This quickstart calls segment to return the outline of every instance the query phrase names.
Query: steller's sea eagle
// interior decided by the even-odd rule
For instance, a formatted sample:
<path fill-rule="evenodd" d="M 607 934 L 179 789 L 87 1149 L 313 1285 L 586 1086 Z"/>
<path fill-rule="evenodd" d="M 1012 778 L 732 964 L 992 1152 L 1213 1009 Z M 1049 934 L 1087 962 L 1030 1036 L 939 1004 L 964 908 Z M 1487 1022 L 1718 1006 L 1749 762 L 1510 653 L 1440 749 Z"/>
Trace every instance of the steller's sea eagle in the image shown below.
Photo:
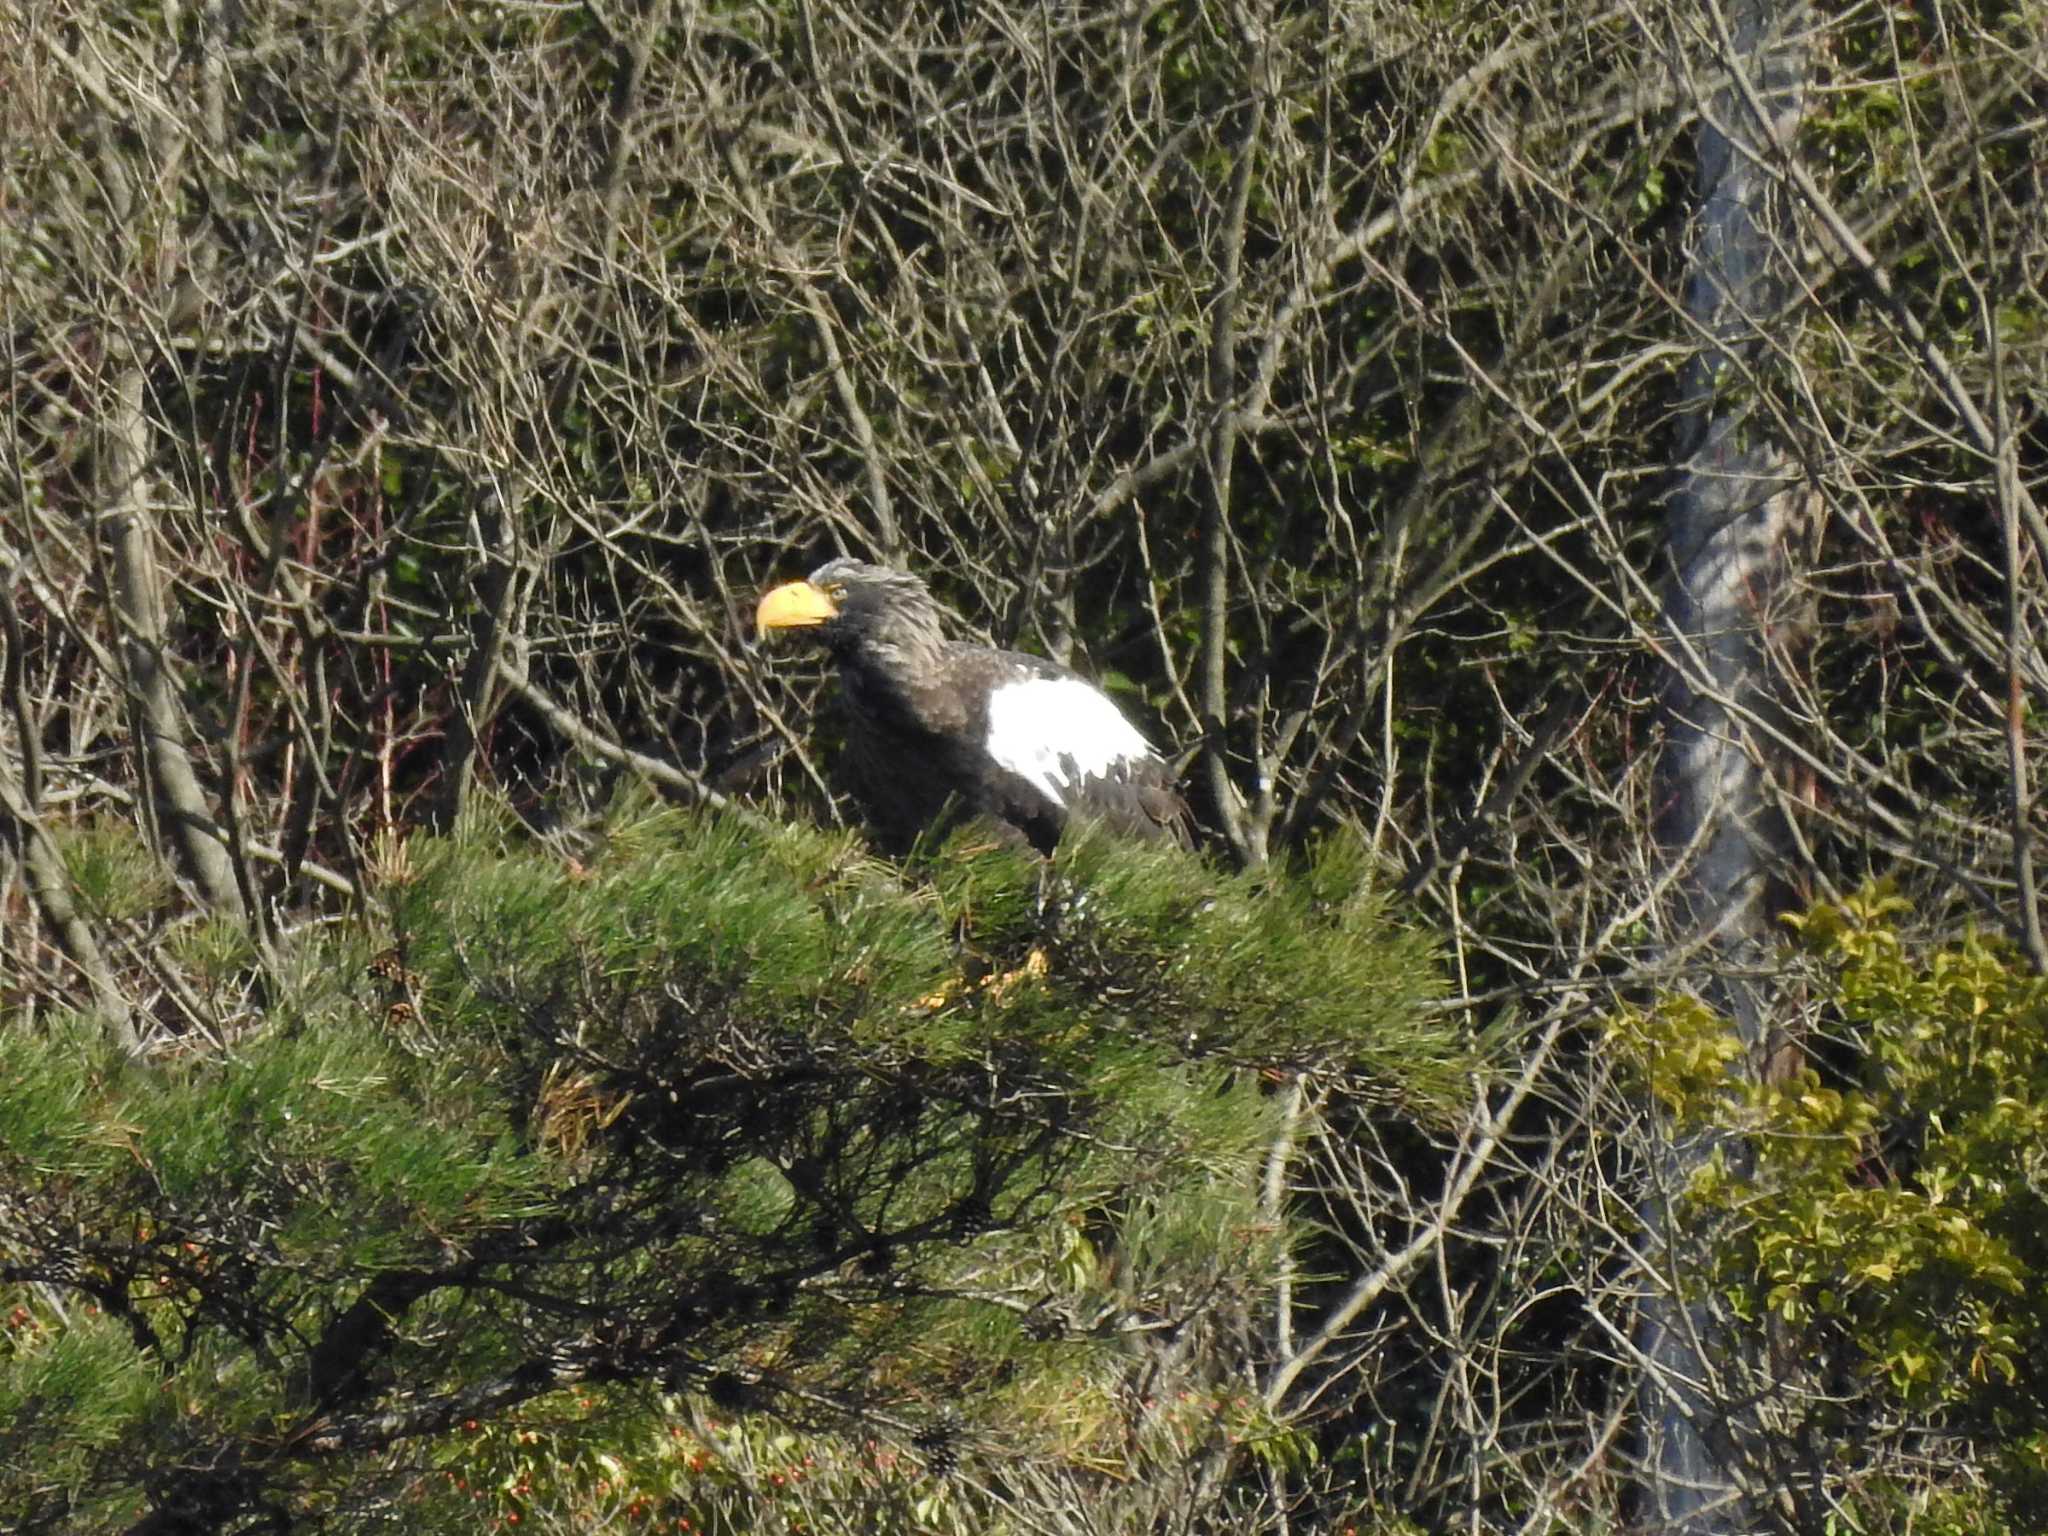
<path fill-rule="evenodd" d="M 836 660 L 849 719 L 848 742 L 854 788 L 878 845 L 903 852 L 928 831 L 980 816 L 1022 837 L 1041 853 L 1051 852 L 1070 816 L 1093 818 L 1124 834 L 1188 841 L 1189 817 L 1168 765 L 1102 691 L 1069 669 L 1044 658 L 946 639 L 943 613 L 920 578 L 844 557 L 820 566 L 808 579 L 777 586 L 762 596 L 756 613 L 757 636 L 797 629 L 822 644 Z"/>

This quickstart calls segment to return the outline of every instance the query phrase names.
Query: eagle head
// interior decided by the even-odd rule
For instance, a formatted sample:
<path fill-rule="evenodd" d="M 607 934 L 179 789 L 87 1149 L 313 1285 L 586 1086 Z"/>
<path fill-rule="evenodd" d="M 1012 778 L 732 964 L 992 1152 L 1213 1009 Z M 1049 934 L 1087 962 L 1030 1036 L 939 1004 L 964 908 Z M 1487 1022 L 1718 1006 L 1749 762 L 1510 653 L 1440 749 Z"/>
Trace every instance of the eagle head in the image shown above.
<path fill-rule="evenodd" d="M 850 558 L 839 558 L 818 567 L 808 578 L 774 587 L 761 598 L 756 613 L 756 637 L 764 639 L 779 631 L 795 630 L 808 633 L 835 652 L 858 651 L 907 654 L 929 653 L 943 643 L 942 615 L 922 579 Z"/>

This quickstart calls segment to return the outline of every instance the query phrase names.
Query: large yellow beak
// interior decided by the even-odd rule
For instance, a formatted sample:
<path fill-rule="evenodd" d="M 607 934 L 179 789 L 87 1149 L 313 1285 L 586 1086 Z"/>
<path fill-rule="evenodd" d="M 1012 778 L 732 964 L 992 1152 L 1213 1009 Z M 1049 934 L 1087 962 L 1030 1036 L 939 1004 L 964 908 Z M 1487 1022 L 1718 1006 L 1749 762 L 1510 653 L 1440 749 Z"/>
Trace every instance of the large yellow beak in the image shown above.
<path fill-rule="evenodd" d="M 757 638 L 765 638 L 770 631 L 821 625 L 836 617 L 839 609 L 825 592 L 808 581 L 799 580 L 776 587 L 765 594 L 759 603 L 756 619 Z"/>

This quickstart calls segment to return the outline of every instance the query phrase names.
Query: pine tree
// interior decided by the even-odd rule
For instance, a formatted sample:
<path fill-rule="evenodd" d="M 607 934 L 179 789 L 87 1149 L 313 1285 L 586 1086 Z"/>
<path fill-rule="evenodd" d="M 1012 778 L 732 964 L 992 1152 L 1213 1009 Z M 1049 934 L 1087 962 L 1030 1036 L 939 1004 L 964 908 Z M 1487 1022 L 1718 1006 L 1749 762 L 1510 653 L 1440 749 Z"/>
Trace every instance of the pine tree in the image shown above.
<path fill-rule="evenodd" d="M 1340 840 L 1298 875 L 1227 876 L 1188 856 L 1076 839 L 1050 873 L 1019 854 L 956 841 L 910 872 L 873 861 L 854 839 L 626 802 L 572 858 L 479 811 L 450 836 L 386 847 L 372 913 L 279 936 L 268 970 L 279 989 L 235 1036 L 173 1057 L 127 1060 L 89 1018 L 10 1031 L 0 1136 L 0 1523 L 15 1531 L 472 1528 L 479 1488 L 511 1514 L 544 1482 L 565 1509 L 626 1503 L 688 1521 L 725 1487 L 703 1463 L 708 1442 L 778 1424 L 829 1456 L 885 1445 L 992 1512 L 1011 1494 L 975 1472 L 984 1450 L 1020 1467 L 1072 1469 L 1202 1447 L 1226 1479 L 1232 1455 L 1214 1406 L 1243 1374 L 1242 1331 L 1296 1234 L 1260 1207 L 1258 1169 L 1276 1129 L 1275 1075 L 1325 1070 L 1425 1110 L 1459 1088 L 1468 1054 L 1424 1009 L 1432 957 L 1362 892 L 1356 850 Z M 1149 1390 L 1181 1416 L 1131 1406 Z"/>

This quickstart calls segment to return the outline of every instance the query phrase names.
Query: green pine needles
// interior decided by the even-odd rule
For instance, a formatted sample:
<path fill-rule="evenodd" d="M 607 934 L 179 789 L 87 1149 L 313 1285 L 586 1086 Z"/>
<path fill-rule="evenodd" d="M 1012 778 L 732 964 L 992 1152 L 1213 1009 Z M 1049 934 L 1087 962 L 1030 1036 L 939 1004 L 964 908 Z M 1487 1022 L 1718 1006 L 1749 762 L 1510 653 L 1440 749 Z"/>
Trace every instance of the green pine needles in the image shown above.
<path fill-rule="evenodd" d="M 1297 1234 L 1260 1179 L 1282 1125 L 1276 1083 L 1311 1072 L 1429 1115 L 1470 1089 L 1471 1051 L 1428 1009 L 1433 961 L 1365 892 L 1359 853 L 1340 843 L 1296 876 L 1231 877 L 1184 855 L 1077 838 L 1055 865 L 957 838 L 906 873 L 840 836 L 627 803 L 573 859 L 482 815 L 452 838 L 383 844 L 374 915 L 285 939 L 266 1007 L 220 1045 L 136 1066 L 114 1059 L 85 1024 L 9 1029 L 0 1127 L 0 1523 L 11 1529 L 228 1529 L 275 1515 L 297 1528 L 457 1528 L 473 1515 L 476 1476 L 514 1513 L 545 1496 L 569 1523 L 637 1505 L 700 1524 L 730 1492 L 704 1446 L 742 1423 L 793 1425 L 811 1448 L 889 1445 L 968 1507 L 980 1446 L 1033 1465 L 1100 1468 L 1130 1452 L 1128 1377 L 1163 1371 L 1153 1343 L 1242 1332 Z M 1213 1436 L 1225 1350 L 1171 1352 L 1186 1407 L 1145 1451 L 1267 1440 L 1280 1429 L 1235 1397 L 1238 1436 Z M 870 1495 L 902 1469 L 860 1462 Z"/>

